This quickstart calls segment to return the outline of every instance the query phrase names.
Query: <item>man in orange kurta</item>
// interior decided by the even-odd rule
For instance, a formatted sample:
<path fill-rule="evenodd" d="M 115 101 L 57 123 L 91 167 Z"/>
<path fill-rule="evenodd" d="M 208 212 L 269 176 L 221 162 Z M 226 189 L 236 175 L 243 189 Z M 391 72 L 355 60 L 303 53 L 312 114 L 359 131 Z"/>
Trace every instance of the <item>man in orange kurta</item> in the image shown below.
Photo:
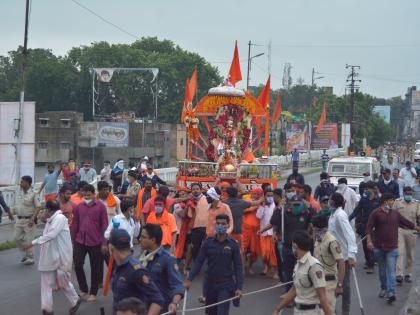
<path fill-rule="evenodd" d="M 250 207 L 244 211 L 243 224 L 242 228 L 243 236 L 243 247 L 245 254 L 249 251 L 249 256 L 247 270 L 248 274 L 253 274 L 252 267 L 253 263 L 255 263 L 261 253 L 260 244 L 260 238 L 258 234 L 260 226 L 260 220 L 256 216 L 256 211 L 258 207 Z M 254 201 L 260 199 L 263 195 L 263 191 L 261 187 L 256 187 L 251 190 L 251 195 L 245 195 L 243 198 L 247 201 Z"/>

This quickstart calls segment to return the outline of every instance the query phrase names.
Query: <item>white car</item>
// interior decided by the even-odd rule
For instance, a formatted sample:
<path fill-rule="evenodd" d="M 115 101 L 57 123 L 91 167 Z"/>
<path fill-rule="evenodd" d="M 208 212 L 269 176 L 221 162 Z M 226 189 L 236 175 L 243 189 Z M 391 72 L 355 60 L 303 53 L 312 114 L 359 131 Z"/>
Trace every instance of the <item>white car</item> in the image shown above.
<path fill-rule="evenodd" d="M 420 142 L 417 142 L 415 146 L 414 157 L 414 159 L 415 161 L 420 160 Z"/>

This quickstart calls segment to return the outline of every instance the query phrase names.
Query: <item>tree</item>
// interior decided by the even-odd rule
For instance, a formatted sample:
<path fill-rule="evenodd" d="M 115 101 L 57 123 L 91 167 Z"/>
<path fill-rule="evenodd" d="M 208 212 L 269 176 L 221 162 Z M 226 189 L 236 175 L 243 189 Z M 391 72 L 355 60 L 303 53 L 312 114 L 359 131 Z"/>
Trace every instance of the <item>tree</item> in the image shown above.
<path fill-rule="evenodd" d="M 91 89 L 92 79 L 90 68 L 95 67 L 152 67 L 159 68 L 158 85 L 159 90 L 158 99 L 158 106 L 159 120 L 167 122 L 179 122 L 182 109 L 186 80 L 197 65 L 199 75 L 198 98 L 204 96 L 211 87 L 219 85 L 222 81 L 217 69 L 211 65 L 200 55 L 186 51 L 167 39 L 161 41 L 156 38 L 143 38 L 131 44 L 110 44 L 106 42 L 99 42 L 86 46 L 72 48 L 64 57 L 56 56 L 49 50 L 43 49 L 29 49 L 28 54 L 28 69 L 26 91 L 26 99 L 36 101 L 36 112 L 55 110 L 75 110 L 83 112 L 86 118 L 91 118 L 92 93 Z M 99 101 L 101 114 L 108 114 L 119 111 L 135 111 L 139 117 L 154 116 L 155 109 L 152 91 L 152 73 L 115 73 L 110 83 L 101 83 L 96 86 L 102 96 Z M 22 54 L 22 47 L 15 51 L 9 52 L 8 56 L 0 56 L 0 99 L 6 101 L 15 101 L 19 100 Z"/>

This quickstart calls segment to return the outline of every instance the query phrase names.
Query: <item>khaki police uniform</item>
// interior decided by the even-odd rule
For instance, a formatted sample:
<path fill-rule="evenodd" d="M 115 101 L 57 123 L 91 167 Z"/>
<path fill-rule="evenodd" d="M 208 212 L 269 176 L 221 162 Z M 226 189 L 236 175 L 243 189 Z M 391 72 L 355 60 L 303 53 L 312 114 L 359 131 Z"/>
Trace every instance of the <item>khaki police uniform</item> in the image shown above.
<path fill-rule="evenodd" d="M 136 181 L 134 182 L 128 186 L 127 191 L 127 195 L 131 197 L 128 198 L 132 198 L 134 200 L 137 196 L 141 188 L 141 185 Z"/>
<path fill-rule="evenodd" d="M 20 251 L 24 253 L 24 257 L 31 258 L 33 259 L 33 253 L 32 249 L 25 251 L 23 246 L 29 245 L 33 241 L 36 227 L 35 223 L 32 227 L 28 227 L 28 222 L 35 213 L 35 209 L 41 207 L 39 196 L 32 187 L 25 192 L 21 187 L 17 193 L 15 206 L 12 207 L 13 212 L 17 215 L 16 221 L 14 229 L 14 237 L 16 244 Z"/>
<path fill-rule="evenodd" d="M 301 258 L 297 262 L 294 269 L 293 281 L 296 292 L 294 315 L 320 315 L 324 314 L 320 306 L 320 301 L 315 289 L 319 288 L 326 287 L 325 274 L 324 269 L 318 260 L 315 258 L 308 252 Z"/>
<path fill-rule="evenodd" d="M 398 227 L 398 247 L 399 255 L 397 260 L 397 264 L 396 275 L 398 276 L 411 275 L 413 267 L 413 257 L 416 238 L 415 231 L 405 228 Z M 396 200 L 395 204 L 395 208 L 398 209 L 399 213 L 412 223 L 416 225 L 417 219 L 420 215 L 420 202 L 413 199 L 409 204 L 402 198 Z"/>
<path fill-rule="evenodd" d="M 340 259 L 344 259 L 341 250 L 340 246 L 334 236 L 330 232 L 326 232 L 322 240 L 316 240 L 315 244 L 314 253 L 315 258 L 317 258 L 323 266 L 325 271 L 326 289 L 326 294 L 328 302 L 332 311 L 335 313 L 336 301 L 335 290 L 337 286 L 337 276 L 338 270 L 336 261 Z"/>

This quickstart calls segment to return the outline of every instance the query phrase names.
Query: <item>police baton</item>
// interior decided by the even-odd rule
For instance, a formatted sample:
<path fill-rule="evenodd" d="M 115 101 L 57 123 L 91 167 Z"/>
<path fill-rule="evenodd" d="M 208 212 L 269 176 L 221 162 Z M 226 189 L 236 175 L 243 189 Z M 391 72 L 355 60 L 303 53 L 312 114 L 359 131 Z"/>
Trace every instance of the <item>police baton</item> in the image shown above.
<path fill-rule="evenodd" d="M 361 297 L 359 287 L 357 278 L 355 270 L 355 268 L 351 268 L 352 270 L 353 275 L 355 283 L 355 286 L 358 297 L 360 307 L 361 311 L 361 315 L 365 315 L 365 314 Z"/>
<path fill-rule="evenodd" d="M 187 298 L 188 290 L 185 290 L 184 294 L 183 303 L 182 315 L 185 315 L 186 311 L 187 302 Z"/>

